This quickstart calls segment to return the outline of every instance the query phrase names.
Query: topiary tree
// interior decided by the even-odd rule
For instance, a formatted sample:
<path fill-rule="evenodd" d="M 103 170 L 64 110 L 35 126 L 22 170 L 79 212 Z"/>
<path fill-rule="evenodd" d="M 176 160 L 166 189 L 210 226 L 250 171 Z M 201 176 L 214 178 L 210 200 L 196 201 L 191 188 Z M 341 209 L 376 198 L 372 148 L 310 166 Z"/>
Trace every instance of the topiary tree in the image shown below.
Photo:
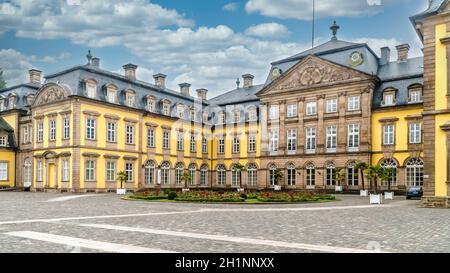
<path fill-rule="evenodd" d="M 354 166 L 355 170 L 359 171 L 361 176 L 362 188 L 362 190 L 365 190 L 365 185 L 364 172 L 366 172 L 368 170 L 369 166 L 368 164 L 364 162 L 360 162 Z"/>
<path fill-rule="evenodd" d="M 334 173 L 333 175 L 333 179 L 336 181 L 338 186 L 340 186 L 345 183 L 346 176 L 345 169 L 343 168 L 337 168 Z"/>
<path fill-rule="evenodd" d="M 0 69 L 0 89 L 6 88 L 6 82 L 3 77 L 3 71 L 4 70 Z"/>
<path fill-rule="evenodd" d="M 282 178 L 283 180 L 284 174 L 282 170 L 277 168 L 277 169 L 274 170 L 274 174 L 273 175 L 275 180 L 275 184 L 278 185 L 279 185 L 279 182 Z"/>
<path fill-rule="evenodd" d="M 122 189 L 124 188 L 123 185 L 127 180 L 127 175 L 124 171 L 120 171 L 122 172 L 117 173 L 117 178 L 120 183 L 121 190 Z"/>
<path fill-rule="evenodd" d="M 242 173 L 245 169 L 245 168 L 242 164 L 238 163 L 239 164 L 234 165 L 234 169 L 238 172 L 239 172 L 239 188 L 242 189 Z"/>
<path fill-rule="evenodd" d="M 184 172 L 183 173 L 180 178 L 184 183 L 184 188 L 187 189 L 187 184 L 191 182 L 192 182 L 193 178 L 190 172 L 186 171 Z"/>

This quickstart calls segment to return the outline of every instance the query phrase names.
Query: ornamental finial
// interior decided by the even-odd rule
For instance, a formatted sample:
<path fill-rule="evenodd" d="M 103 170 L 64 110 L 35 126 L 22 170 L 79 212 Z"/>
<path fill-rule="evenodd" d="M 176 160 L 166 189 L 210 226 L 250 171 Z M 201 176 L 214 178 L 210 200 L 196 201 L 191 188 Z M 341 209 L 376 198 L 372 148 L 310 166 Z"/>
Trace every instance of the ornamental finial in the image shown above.
<path fill-rule="evenodd" d="M 236 82 L 237 88 L 240 88 L 240 80 L 238 77 Z"/>
<path fill-rule="evenodd" d="M 339 24 L 338 26 L 335 20 L 333 24 L 330 28 L 332 31 L 332 36 L 333 34 L 332 40 L 337 40 L 337 33 L 340 28 Z"/>
<path fill-rule="evenodd" d="M 91 64 L 92 63 L 93 55 L 92 56 L 91 51 L 89 48 L 88 53 L 86 56 L 87 60 L 88 60 L 88 64 Z"/>

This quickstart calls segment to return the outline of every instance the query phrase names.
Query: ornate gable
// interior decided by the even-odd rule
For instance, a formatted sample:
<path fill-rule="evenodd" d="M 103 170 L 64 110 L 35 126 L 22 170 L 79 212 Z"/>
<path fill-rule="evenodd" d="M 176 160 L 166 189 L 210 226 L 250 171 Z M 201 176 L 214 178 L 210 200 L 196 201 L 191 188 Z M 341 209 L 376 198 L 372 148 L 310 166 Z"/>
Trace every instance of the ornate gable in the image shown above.
<path fill-rule="evenodd" d="M 70 95 L 70 91 L 66 90 L 66 87 L 56 84 L 50 83 L 52 84 L 47 84 L 42 87 L 41 88 L 38 92 L 34 101 L 33 106 L 36 106 L 64 100 L 66 98 Z"/>
<path fill-rule="evenodd" d="M 338 65 L 314 56 L 309 56 L 290 69 L 288 73 L 276 80 L 260 92 L 259 96 L 282 91 L 300 90 L 330 85 L 342 82 L 363 80 L 371 78 L 366 74 L 353 69 Z"/>

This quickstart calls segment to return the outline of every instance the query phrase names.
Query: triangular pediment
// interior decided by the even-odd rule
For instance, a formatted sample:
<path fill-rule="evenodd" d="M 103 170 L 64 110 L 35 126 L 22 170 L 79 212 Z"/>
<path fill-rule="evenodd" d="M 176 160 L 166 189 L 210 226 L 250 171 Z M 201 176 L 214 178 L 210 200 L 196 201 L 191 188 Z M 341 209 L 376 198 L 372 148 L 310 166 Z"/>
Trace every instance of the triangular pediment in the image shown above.
<path fill-rule="evenodd" d="M 307 57 L 294 66 L 286 73 L 275 80 L 258 93 L 258 95 L 268 95 L 272 93 L 277 93 L 286 91 L 310 89 L 311 88 L 325 87 L 329 85 L 365 80 L 372 78 L 372 76 L 354 69 L 333 63 L 312 55 Z"/>

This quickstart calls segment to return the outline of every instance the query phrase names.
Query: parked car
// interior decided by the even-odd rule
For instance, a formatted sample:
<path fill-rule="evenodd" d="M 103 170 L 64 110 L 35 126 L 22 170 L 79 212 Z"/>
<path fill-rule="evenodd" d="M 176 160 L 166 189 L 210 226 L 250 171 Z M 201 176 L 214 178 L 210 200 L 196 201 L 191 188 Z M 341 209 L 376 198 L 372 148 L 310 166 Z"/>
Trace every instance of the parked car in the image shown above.
<path fill-rule="evenodd" d="M 407 199 L 416 198 L 421 198 L 423 195 L 423 188 L 421 187 L 412 187 L 408 189 L 406 196 Z"/>

